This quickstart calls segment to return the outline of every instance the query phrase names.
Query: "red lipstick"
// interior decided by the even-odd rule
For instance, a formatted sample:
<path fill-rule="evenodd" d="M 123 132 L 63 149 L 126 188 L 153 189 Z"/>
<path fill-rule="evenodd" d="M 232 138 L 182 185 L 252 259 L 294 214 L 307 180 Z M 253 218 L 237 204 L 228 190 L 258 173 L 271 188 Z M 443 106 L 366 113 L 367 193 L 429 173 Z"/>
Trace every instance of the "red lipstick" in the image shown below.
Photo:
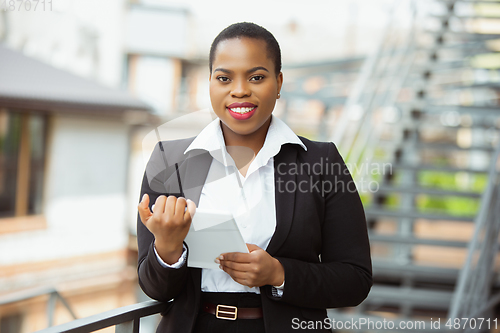
<path fill-rule="evenodd" d="M 237 102 L 233 103 L 227 106 L 228 108 L 245 107 L 255 107 L 256 105 L 252 103 L 247 102 L 241 103 L 235 103 Z"/>
<path fill-rule="evenodd" d="M 226 107 L 229 113 L 234 119 L 241 120 L 245 120 L 250 118 L 255 112 L 257 108 L 255 104 L 247 102 L 239 103 L 236 102 L 231 104 Z M 242 108 L 251 108 L 251 110 L 246 111 L 240 110 L 236 111 L 237 108 L 241 109 Z"/>

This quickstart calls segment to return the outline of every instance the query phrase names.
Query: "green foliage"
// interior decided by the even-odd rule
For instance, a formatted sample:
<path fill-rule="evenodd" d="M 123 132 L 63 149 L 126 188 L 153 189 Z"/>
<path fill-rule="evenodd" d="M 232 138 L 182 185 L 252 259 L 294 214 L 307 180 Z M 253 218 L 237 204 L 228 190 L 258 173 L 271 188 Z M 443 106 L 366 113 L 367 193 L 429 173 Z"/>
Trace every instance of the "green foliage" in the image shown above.
<path fill-rule="evenodd" d="M 369 193 L 364 193 L 361 192 L 359 193 L 363 206 L 369 206 L 372 202 L 372 195 Z"/>
<path fill-rule="evenodd" d="M 426 187 L 431 187 L 441 189 L 463 191 L 480 192 L 485 189 L 487 182 L 487 175 L 483 174 L 453 173 L 430 171 L 421 171 L 418 176 L 419 185 Z"/>
<path fill-rule="evenodd" d="M 487 184 L 487 175 L 481 174 L 457 173 L 451 173 L 431 171 L 421 171 L 418 178 L 420 186 L 425 187 L 429 187 L 439 189 L 460 191 L 481 193 L 485 188 Z M 442 197 L 426 195 L 419 195 L 416 199 L 416 203 L 419 210 L 424 211 L 438 211 L 453 215 L 473 215 L 477 213 L 480 204 L 480 200 L 473 198 L 450 196 Z"/>
<path fill-rule="evenodd" d="M 416 199 L 417 208 L 421 211 L 437 211 L 445 213 L 452 215 L 465 216 L 472 216 L 476 214 L 479 208 L 479 200 L 475 199 L 460 197 L 440 197 L 425 195 L 419 195 Z"/>

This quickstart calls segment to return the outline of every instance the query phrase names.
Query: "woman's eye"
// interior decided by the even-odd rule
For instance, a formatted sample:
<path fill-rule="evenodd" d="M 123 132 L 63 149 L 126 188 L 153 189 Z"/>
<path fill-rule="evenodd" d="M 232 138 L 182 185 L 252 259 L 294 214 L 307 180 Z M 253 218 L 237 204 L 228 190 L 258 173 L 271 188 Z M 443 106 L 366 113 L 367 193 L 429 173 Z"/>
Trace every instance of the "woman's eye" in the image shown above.
<path fill-rule="evenodd" d="M 221 76 L 220 76 L 216 78 L 218 79 L 216 80 L 222 81 L 220 82 L 225 82 L 229 81 L 229 78 Z"/>
<path fill-rule="evenodd" d="M 265 78 L 264 77 L 263 75 L 257 75 L 255 76 L 254 76 L 249 80 L 254 81 L 259 81 Z"/>

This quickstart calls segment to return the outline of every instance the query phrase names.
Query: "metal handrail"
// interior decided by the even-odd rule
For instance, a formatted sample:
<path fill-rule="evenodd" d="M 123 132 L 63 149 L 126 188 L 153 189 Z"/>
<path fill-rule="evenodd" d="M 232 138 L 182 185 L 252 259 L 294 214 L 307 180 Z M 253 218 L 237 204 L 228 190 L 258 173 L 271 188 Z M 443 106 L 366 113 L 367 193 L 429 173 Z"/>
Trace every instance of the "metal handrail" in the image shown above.
<path fill-rule="evenodd" d="M 394 62 L 399 65 L 393 65 L 393 71 L 397 68 L 404 68 L 397 73 L 392 73 L 391 87 L 385 91 L 385 95 L 380 106 L 387 107 L 393 107 L 396 103 L 398 94 L 407 80 L 415 60 L 415 42 L 414 42 L 416 30 L 416 9 L 413 5 L 412 26 L 406 38 L 408 41 L 401 52 L 395 53 L 392 56 L 396 58 Z M 365 136 L 358 138 L 353 146 L 349 156 L 351 163 L 362 163 L 361 158 L 365 149 L 369 156 L 365 156 L 366 165 L 371 166 L 375 149 L 374 148 L 378 145 L 384 124 L 383 123 L 376 126 L 372 126 L 369 121 L 377 105 L 373 105 L 362 123 L 360 132 Z M 356 175 L 356 178 L 361 177 L 365 175 Z M 366 168 L 362 168 L 366 172 L 370 171 Z"/>
<path fill-rule="evenodd" d="M 47 321 L 49 327 L 53 325 L 54 314 L 56 302 L 58 298 L 71 315 L 73 319 L 77 319 L 76 315 L 64 297 L 53 287 L 46 286 L 12 293 L 0 297 L 0 306 L 15 303 L 37 297 L 47 295 L 49 295 L 49 299 L 47 302 Z"/>
<path fill-rule="evenodd" d="M 334 128 L 333 133 L 329 141 L 334 142 L 338 147 L 343 146 L 343 143 L 345 132 L 349 122 L 349 114 L 353 107 L 360 104 L 363 94 L 373 75 L 377 65 L 381 57 L 384 43 L 391 31 L 391 27 L 393 20 L 393 13 L 398 3 L 396 0 L 391 9 L 389 16 L 390 18 L 387 22 L 384 31 L 381 35 L 376 47 L 370 56 L 365 61 L 361 69 L 360 73 L 346 102 L 342 110 Z M 344 148 L 348 149 L 351 147 L 346 147 Z"/>
<path fill-rule="evenodd" d="M 79 319 L 63 324 L 38 331 L 38 333 L 58 333 L 62 332 L 83 333 L 91 332 L 112 326 L 116 326 L 115 332 L 124 333 L 139 333 L 139 328 L 140 318 L 160 313 L 166 310 L 170 304 L 168 303 L 163 303 L 152 300 L 151 300 L 115 309 L 84 318 Z"/>
<path fill-rule="evenodd" d="M 489 181 L 481 201 L 479 212 L 475 220 L 475 228 L 474 233 L 468 247 L 468 251 L 465 263 L 460 272 L 454 296 L 448 316 L 450 318 L 458 318 L 463 317 L 468 313 L 462 313 L 464 308 L 467 304 L 464 301 L 467 296 L 467 288 L 473 273 L 471 269 L 475 255 L 476 250 L 480 241 L 481 233 L 486 225 L 488 217 L 489 209 L 491 205 L 495 188 L 499 186 L 497 183 L 499 175 L 497 168 L 497 164 L 500 157 L 500 142 L 498 142 L 490 164 L 488 175 Z"/>

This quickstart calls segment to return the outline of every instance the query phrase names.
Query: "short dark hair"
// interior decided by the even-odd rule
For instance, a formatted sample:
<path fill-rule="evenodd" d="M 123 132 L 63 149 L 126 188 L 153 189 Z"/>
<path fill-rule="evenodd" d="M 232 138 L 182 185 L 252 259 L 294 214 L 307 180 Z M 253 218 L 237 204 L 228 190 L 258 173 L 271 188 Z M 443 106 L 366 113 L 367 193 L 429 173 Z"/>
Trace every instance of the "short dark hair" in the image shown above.
<path fill-rule="evenodd" d="M 241 22 L 230 25 L 219 33 L 212 43 L 209 56 L 209 68 L 212 73 L 212 65 L 214 60 L 217 47 L 220 42 L 229 39 L 246 37 L 261 40 L 265 42 L 267 46 L 267 53 L 269 58 L 274 61 L 276 75 L 280 74 L 282 65 L 281 60 L 281 53 L 279 45 L 274 36 L 267 30 L 261 26 L 250 22 Z"/>

